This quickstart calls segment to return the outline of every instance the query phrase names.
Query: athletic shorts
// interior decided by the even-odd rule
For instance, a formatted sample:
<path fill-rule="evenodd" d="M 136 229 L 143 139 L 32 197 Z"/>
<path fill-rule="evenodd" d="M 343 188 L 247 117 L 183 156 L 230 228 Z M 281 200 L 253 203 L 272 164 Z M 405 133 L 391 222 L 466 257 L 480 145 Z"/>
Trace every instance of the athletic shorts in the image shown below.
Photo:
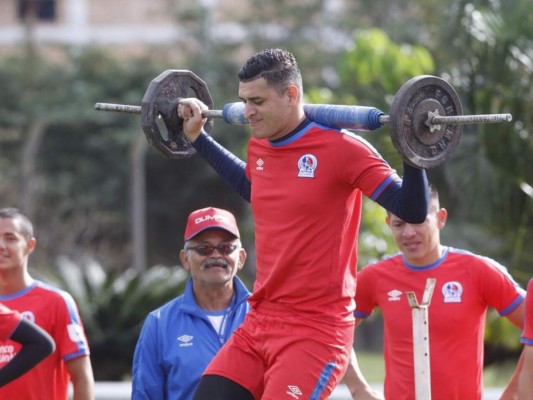
<path fill-rule="evenodd" d="M 218 375 L 233 380 L 251 392 L 257 400 L 312 400 L 327 399 L 343 377 L 348 364 L 353 343 L 354 325 L 348 323 L 347 326 L 337 327 L 325 323 L 319 324 L 297 315 L 287 314 L 286 308 L 271 304 L 266 305 L 263 301 L 258 308 L 249 312 L 245 320 L 215 357 L 205 371 L 203 375 Z"/>

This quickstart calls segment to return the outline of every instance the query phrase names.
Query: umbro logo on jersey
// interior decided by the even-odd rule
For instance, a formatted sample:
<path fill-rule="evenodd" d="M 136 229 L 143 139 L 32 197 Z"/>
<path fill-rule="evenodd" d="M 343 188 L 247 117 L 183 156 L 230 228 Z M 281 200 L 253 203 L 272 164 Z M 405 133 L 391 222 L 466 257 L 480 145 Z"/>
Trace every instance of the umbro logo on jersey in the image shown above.
<path fill-rule="evenodd" d="M 299 396 L 302 396 L 303 393 L 301 391 L 298 387 L 293 385 L 289 385 L 288 388 L 287 394 L 296 399 L 299 399 Z"/>
<path fill-rule="evenodd" d="M 186 334 L 178 337 L 177 336 L 177 340 L 180 342 L 179 345 L 181 347 L 185 347 L 192 346 L 193 344 L 192 339 L 193 341 L 193 336 L 187 335 Z"/>
<path fill-rule="evenodd" d="M 389 297 L 388 298 L 389 301 L 399 301 L 402 293 L 401 291 L 394 289 L 396 290 L 391 290 L 391 291 L 387 293 Z"/>
<path fill-rule="evenodd" d="M 264 161 L 261 158 L 256 161 L 256 170 L 263 170 Z"/>

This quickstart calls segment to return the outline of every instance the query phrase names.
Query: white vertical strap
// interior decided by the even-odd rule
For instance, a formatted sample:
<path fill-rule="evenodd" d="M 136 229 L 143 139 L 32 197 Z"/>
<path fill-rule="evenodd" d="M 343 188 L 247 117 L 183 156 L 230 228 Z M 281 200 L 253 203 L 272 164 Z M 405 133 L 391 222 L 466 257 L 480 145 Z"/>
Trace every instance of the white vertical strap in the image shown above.
<path fill-rule="evenodd" d="M 428 278 L 423 295 L 422 303 L 418 304 L 416 296 L 413 292 L 406 292 L 407 299 L 412 310 L 413 344 L 415 389 L 415 400 L 431 400 L 430 360 L 429 337 L 429 332 L 428 309 L 435 285 L 435 278 Z"/>

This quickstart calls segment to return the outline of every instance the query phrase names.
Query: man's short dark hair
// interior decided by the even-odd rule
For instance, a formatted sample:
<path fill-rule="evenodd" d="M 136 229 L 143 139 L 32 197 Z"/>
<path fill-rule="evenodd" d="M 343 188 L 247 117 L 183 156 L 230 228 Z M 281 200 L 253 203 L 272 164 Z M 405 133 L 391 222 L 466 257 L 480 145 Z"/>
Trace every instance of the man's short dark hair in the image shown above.
<path fill-rule="evenodd" d="M 34 235 L 33 224 L 29 218 L 24 212 L 17 208 L 11 207 L 7 208 L 0 209 L 0 219 L 11 219 L 19 222 L 22 235 L 24 236 L 26 240 L 30 240 Z"/>
<path fill-rule="evenodd" d="M 264 78 L 269 86 L 274 87 L 281 95 L 291 85 L 297 85 L 301 91 L 302 85 L 302 80 L 300 71 L 295 57 L 288 51 L 281 49 L 266 49 L 255 54 L 246 61 L 238 75 L 241 82 L 248 82 L 260 78 Z"/>

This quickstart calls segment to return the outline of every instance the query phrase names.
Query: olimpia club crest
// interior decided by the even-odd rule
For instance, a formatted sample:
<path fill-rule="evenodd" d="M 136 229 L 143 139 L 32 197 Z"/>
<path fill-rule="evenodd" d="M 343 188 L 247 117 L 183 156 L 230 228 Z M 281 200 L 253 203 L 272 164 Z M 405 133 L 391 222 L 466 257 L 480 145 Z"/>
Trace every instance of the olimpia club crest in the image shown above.
<path fill-rule="evenodd" d="M 316 167 L 317 169 L 317 159 L 314 155 L 310 154 L 306 154 L 301 157 L 298 162 L 298 168 L 299 170 L 298 177 L 314 178 Z"/>
<path fill-rule="evenodd" d="M 463 288 L 460 282 L 455 281 L 451 281 L 444 284 L 442 288 L 442 293 L 444 297 L 444 303 L 457 303 L 461 302 L 463 292 Z"/>

